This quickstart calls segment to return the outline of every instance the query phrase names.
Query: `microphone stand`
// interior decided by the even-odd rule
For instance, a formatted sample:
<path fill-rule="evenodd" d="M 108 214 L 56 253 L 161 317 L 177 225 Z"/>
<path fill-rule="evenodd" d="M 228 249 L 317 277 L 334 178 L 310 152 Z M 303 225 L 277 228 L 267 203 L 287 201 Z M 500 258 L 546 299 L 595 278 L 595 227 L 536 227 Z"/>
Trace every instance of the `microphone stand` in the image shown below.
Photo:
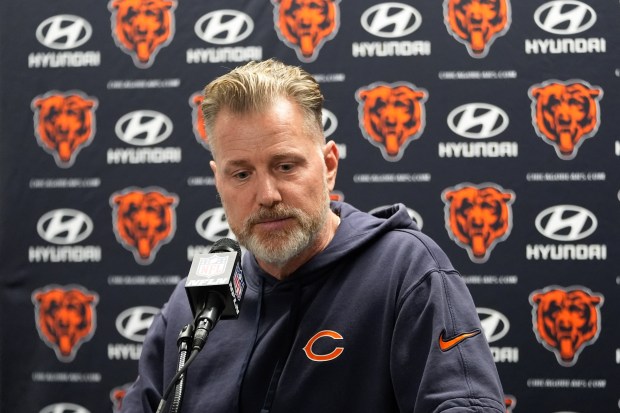
<path fill-rule="evenodd" d="M 175 406 L 171 406 L 177 410 L 170 410 L 175 413 L 179 410 L 184 388 L 185 373 L 190 364 L 194 361 L 206 343 L 208 337 L 210 332 L 218 321 L 225 306 L 225 302 L 221 293 L 217 292 L 210 292 L 207 297 L 207 301 L 202 309 L 196 317 L 193 325 L 189 324 L 183 327 L 179 335 L 177 342 L 179 349 L 179 361 L 177 367 L 177 372 L 164 392 L 156 413 L 163 413 L 166 406 L 168 397 L 174 388 L 176 388 L 175 397 Z"/>
<path fill-rule="evenodd" d="M 191 341 L 192 343 L 194 329 L 192 324 L 187 324 L 181 331 L 177 340 L 177 344 L 179 352 L 179 355 L 177 367 L 177 372 L 181 371 L 185 365 L 188 357 L 191 351 Z M 179 413 L 181 405 L 185 388 L 185 381 L 186 375 L 185 373 L 180 376 L 176 385 L 174 394 L 169 413 Z"/>

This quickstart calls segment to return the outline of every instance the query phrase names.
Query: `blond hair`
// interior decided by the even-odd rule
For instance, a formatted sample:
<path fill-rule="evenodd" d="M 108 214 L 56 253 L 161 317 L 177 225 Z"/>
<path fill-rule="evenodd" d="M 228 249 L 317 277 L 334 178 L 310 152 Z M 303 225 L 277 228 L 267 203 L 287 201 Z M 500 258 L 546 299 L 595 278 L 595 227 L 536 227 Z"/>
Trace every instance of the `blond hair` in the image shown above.
<path fill-rule="evenodd" d="M 238 114 L 254 112 L 259 112 L 267 108 L 279 98 L 286 98 L 298 105 L 304 114 L 305 126 L 312 135 L 318 135 L 321 142 L 324 142 L 322 120 L 322 109 L 324 98 L 316 81 L 311 75 L 300 67 L 290 66 L 274 59 L 259 62 L 253 61 L 236 68 L 212 81 L 205 87 L 202 108 L 208 138 L 212 147 L 215 118 L 221 110 L 226 109 Z"/>

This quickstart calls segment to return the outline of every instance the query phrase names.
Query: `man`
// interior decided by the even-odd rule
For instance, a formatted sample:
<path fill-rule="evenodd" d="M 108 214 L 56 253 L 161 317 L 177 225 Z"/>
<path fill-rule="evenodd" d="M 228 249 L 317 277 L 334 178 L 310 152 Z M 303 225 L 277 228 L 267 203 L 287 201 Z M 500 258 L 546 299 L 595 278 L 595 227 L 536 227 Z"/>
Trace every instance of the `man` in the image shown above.
<path fill-rule="evenodd" d="M 418 230 L 402 206 L 391 207 L 374 216 L 359 211 L 345 203 L 329 203 L 329 193 L 334 187 L 338 164 L 338 150 L 333 142 L 324 143 L 321 118 L 322 96 L 317 83 L 306 71 L 271 60 L 243 65 L 206 86 L 203 110 L 213 158 L 211 165 L 229 223 L 240 243 L 248 249 L 242 261 L 248 287 L 238 320 L 220 321 L 202 352 L 188 370 L 182 412 L 296 412 L 504 412 L 501 384 L 469 292 L 440 248 Z M 154 412 L 164 389 L 176 371 L 178 332 L 193 319 L 182 281 L 148 332 L 139 366 L 139 377 L 124 399 L 123 412 Z"/>

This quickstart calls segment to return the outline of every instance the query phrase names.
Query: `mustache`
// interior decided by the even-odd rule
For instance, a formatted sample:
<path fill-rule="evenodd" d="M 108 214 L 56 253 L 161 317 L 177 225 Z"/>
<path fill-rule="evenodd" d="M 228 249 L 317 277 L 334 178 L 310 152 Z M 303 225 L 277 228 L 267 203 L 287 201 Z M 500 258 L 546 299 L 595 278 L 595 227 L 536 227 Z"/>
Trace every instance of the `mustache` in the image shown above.
<path fill-rule="evenodd" d="M 262 208 L 248 217 L 245 223 L 249 226 L 252 226 L 261 222 L 271 220 L 275 220 L 289 218 L 299 218 L 299 213 L 296 208 L 293 208 L 280 204 L 270 208 Z"/>

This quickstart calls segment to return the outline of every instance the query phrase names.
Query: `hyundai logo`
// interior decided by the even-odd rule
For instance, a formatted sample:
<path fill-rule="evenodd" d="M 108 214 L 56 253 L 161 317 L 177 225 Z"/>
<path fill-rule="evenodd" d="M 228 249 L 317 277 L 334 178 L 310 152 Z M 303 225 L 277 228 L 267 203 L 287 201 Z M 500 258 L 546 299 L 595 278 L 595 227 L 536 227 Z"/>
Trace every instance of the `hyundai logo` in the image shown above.
<path fill-rule="evenodd" d="M 150 146 L 160 143 L 168 138 L 171 134 L 173 130 L 173 125 L 170 119 L 165 115 L 159 112 L 150 110 L 138 110 L 126 114 L 117 121 L 115 128 L 115 132 L 119 139 L 134 146 Z"/>
<path fill-rule="evenodd" d="M 556 0 L 544 4 L 537 9 L 534 14 L 534 19 L 537 25 L 542 29 L 550 33 L 561 35 L 573 35 L 587 30 L 593 26 L 597 19 L 597 15 L 592 7 L 582 2 L 574 0 Z"/>
<path fill-rule="evenodd" d="M 223 237 L 234 239 L 236 239 L 229 226 L 223 208 L 215 208 L 206 211 L 199 216 L 195 225 L 196 230 L 201 237 L 211 242 L 215 242 Z"/>
<path fill-rule="evenodd" d="M 39 413 L 91 413 L 87 409 L 79 405 L 71 403 L 58 403 L 46 406 Z"/>
<path fill-rule="evenodd" d="M 88 21 L 78 16 L 70 15 L 56 15 L 45 20 L 36 28 L 36 37 L 39 42 L 47 47 L 58 50 L 66 50 L 76 48 L 82 45 L 88 41 L 92 34 L 92 28 Z"/>
<path fill-rule="evenodd" d="M 201 17 L 196 23 L 194 27 L 196 35 L 202 40 L 206 42 L 221 45 L 225 45 L 237 43 L 248 37 L 253 32 L 254 24 L 250 16 L 240 11 L 223 9 L 211 12 Z"/>
<path fill-rule="evenodd" d="M 138 342 L 143 342 L 147 332 L 154 319 L 155 315 L 159 313 L 159 309 L 154 307 L 144 306 L 130 308 L 120 313 L 116 319 L 116 327 L 119 333 L 124 337 L 130 340 Z"/>
<path fill-rule="evenodd" d="M 450 129 L 455 133 L 466 138 L 477 139 L 484 139 L 496 136 L 503 132 L 508 126 L 509 122 L 509 118 L 505 111 L 496 106 L 485 103 L 468 103 L 460 106 L 452 110 L 448 115 L 447 122 Z"/>
<path fill-rule="evenodd" d="M 51 243 L 61 245 L 71 245 L 83 241 L 92 233 L 94 225 L 89 216 L 82 212 L 74 209 L 57 209 L 48 212 L 41 216 L 37 224 L 37 232 L 41 238 Z"/>
<path fill-rule="evenodd" d="M 334 133 L 338 126 L 338 121 L 336 117 L 332 112 L 328 110 L 323 108 L 322 111 L 322 118 L 324 134 L 326 138 Z"/>
<path fill-rule="evenodd" d="M 573 205 L 557 205 L 546 209 L 539 213 L 535 220 L 536 229 L 543 235 L 551 239 L 558 241 L 576 241 L 585 238 L 593 233 L 596 229 L 598 224 L 596 216 L 591 212 L 585 208 Z"/>
<path fill-rule="evenodd" d="M 406 210 L 409 216 L 414 222 L 420 230 L 422 229 L 423 225 L 423 220 L 421 215 L 416 211 L 410 208 L 406 207 Z M 369 211 L 369 214 L 374 214 L 374 213 L 386 208 L 391 207 L 393 206 L 391 205 L 385 205 L 377 207 Z"/>
<path fill-rule="evenodd" d="M 375 5 L 367 9 L 361 16 L 361 26 L 368 32 L 376 36 L 386 38 L 397 38 L 405 36 L 414 32 L 419 28 L 422 22 L 422 15 L 414 8 L 406 4 L 394 2 L 388 2 Z"/>
<path fill-rule="evenodd" d="M 501 339 L 508 333 L 510 326 L 509 322 L 505 315 L 495 310 L 487 308 L 476 308 L 477 312 L 480 319 L 483 330 L 488 343 L 492 343 Z"/>

